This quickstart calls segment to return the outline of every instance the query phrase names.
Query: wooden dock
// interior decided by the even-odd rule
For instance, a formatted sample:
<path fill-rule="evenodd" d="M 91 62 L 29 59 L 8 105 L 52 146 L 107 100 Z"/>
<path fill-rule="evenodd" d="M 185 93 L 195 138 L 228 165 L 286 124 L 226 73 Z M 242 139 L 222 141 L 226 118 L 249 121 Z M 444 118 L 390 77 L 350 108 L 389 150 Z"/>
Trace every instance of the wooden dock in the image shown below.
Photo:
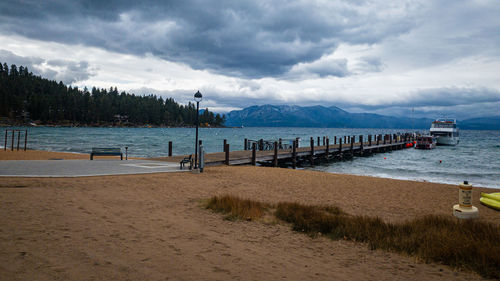
<path fill-rule="evenodd" d="M 398 135 L 381 135 L 373 136 L 369 135 L 365 140 L 363 136 L 359 136 L 357 142 L 355 136 L 335 137 L 332 145 L 328 137 L 323 137 L 323 143 L 319 136 L 316 143 L 314 138 L 310 138 L 310 145 L 307 147 L 298 147 L 295 140 L 291 146 L 281 146 L 277 140 L 272 146 L 272 150 L 259 150 L 259 144 L 254 142 L 251 147 L 248 147 L 248 140 L 245 140 L 245 146 L 248 150 L 230 151 L 230 146 L 225 140 L 223 146 L 225 151 L 214 153 L 205 153 L 205 166 L 226 165 L 254 165 L 258 164 L 267 166 L 282 167 L 289 167 L 294 168 L 306 165 L 315 165 L 326 162 L 350 159 L 353 157 L 369 156 L 375 153 L 381 153 L 408 148 L 413 146 L 414 137 L 410 134 Z M 175 156 L 156 158 L 151 159 L 173 162 L 178 162 L 186 156 Z"/>

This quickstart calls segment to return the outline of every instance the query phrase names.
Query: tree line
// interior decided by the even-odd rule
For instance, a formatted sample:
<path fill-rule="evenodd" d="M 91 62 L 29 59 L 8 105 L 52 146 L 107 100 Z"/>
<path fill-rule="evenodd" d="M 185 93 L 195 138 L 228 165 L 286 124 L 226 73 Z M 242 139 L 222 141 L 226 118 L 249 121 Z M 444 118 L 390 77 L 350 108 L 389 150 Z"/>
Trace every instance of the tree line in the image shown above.
<path fill-rule="evenodd" d="M 86 87 L 83 90 L 37 76 L 30 72 L 27 67 L 12 64 L 9 69 L 7 63 L 0 64 L 0 117 L 19 122 L 36 121 L 42 124 L 68 124 L 97 126 L 113 124 L 130 125 L 143 125 L 147 124 L 159 126 L 190 126 L 195 125 L 196 117 L 196 105 L 190 102 L 186 105 L 177 104 L 172 97 L 164 99 L 155 95 L 147 95 L 141 96 L 123 92 L 119 93 L 116 87 L 108 89 L 101 89 L 94 87 L 89 91 Z M 199 123 L 214 126 L 222 126 L 225 121 L 225 115 L 215 114 L 206 109 L 199 116 Z"/>

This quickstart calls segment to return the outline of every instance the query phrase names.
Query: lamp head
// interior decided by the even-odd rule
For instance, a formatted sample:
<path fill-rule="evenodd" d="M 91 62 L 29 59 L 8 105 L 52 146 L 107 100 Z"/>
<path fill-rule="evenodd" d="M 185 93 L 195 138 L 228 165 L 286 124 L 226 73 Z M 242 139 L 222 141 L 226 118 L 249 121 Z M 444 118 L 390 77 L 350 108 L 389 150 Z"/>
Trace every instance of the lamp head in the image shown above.
<path fill-rule="evenodd" d="M 194 100 L 197 102 L 200 102 L 202 99 L 202 94 L 198 91 L 197 91 L 194 96 Z"/>

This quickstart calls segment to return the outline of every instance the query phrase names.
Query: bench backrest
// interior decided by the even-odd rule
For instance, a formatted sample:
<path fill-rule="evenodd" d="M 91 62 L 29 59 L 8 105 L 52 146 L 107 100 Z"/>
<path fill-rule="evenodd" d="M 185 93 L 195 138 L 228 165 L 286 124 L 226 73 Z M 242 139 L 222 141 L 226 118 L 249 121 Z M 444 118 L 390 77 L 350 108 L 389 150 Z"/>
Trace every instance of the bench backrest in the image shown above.
<path fill-rule="evenodd" d="M 121 154 L 121 148 L 92 148 L 92 153 L 95 154 Z"/>

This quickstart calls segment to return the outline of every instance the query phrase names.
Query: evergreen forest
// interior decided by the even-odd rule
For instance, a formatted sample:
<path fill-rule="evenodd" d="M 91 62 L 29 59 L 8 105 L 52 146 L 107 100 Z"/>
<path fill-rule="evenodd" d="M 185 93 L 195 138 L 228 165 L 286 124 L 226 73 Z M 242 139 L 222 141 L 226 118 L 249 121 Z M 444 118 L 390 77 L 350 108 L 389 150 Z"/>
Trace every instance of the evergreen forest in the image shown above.
<path fill-rule="evenodd" d="M 153 125 L 158 126 L 194 126 L 196 119 L 196 105 L 190 102 L 187 106 L 179 104 L 171 98 L 164 99 L 155 95 L 147 95 L 141 96 L 123 92 L 119 93 L 116 87 L 108 89 L 101 89 L 93 87 L 90 91 L 86 88 L 82 90 L 75 87 L 67 86 L 61 82 L 52 81 L 35 75 L 29 71 L 27 67 L 13 65 L 9 67 L 6 63 L 0 64 L 0 119 L 19 124 L 30 122 L 46 125 L 106 126 L 112 125 L 133 126 Z M 224 126 L 225 116 L 211 112 L 205 108 L 199 116 L 200 124 L 208 126 Z"/>

